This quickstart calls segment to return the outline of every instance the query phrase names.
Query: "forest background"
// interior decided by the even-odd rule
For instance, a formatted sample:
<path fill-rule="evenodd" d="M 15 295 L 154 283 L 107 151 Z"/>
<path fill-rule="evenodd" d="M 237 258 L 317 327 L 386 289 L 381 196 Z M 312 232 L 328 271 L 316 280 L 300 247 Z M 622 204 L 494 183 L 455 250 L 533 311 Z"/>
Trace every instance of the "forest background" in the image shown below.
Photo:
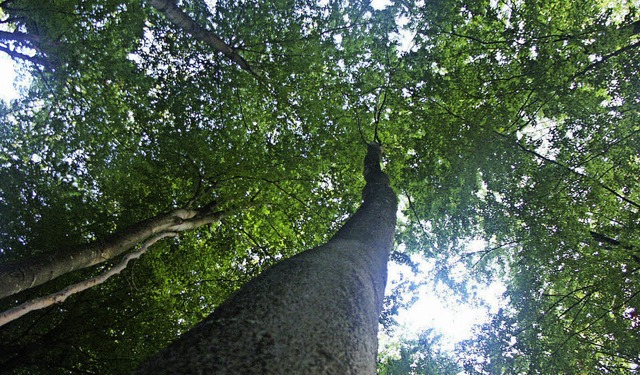
<path fill-rule="evenodd" d="M 80 245 L 100 241 L 146 220 L 182 209 L 215 211 L 217 219 L 157 243 L 117 277 L 55 305 L 31 313 L 0 327 L 0 373 L 125 373 L 199 321 L 242 284 L 277 261 L 325 241 L 358 206 L 363 182 L 361 175 L 362 139 L 379 137 L 385 148 L 385 167 L 402 207 L 391 264 L 399 273 L 389 290 L 381 322 L 385 334 L 404 338 L 386 346 L 379 360 L 380 374 L 637 374 L 640 361 L 639 275 L 640 265 L 640 18 L 634 1 L 400 1 L 374 7 L 366 1 L 182 1 L 178 5 L 193 22 L 223 42 L 217 45 L 149 4 L 159 1 L 6 0 L 1 3 L 0 51 L 13 59 L 21 76 L 29 77 L 18 97 L 0 104 L 0 264 L 6 265 L 44 255 L 56 257 Z M 486 312 L 486 321 L 465 341 L 447 345 L 433 328 L 411 338 L 397 333 L 396 314 L 424 291 Z M 122 252 L 89 267 L 72 271 L 36 287 L 9 293 L 0 302 L 2 311 L 104 272 L 122 259 Z M 505 288 L 501 300 L 493 303 L 488 285 Z"/>

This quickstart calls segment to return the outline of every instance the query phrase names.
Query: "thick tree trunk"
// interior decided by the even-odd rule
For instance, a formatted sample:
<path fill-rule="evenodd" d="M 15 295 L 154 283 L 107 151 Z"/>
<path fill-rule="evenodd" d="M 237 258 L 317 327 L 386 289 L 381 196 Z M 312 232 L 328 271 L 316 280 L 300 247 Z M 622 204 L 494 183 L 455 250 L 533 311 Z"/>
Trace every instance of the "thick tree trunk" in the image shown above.
<path fill-rule="evenodd" d="M 365 185 L 362 205 L 337 234 L 326 244 L 301 253 L 274 266 L 244 286 L 210 316 L 142 366 L 137 374 L 298 374 L 302 375 L 331 374 L 375 374 L 376 364 L 378 318 L 382 307 L 389 253 L 392 247 L 395 228 L 397 201 L 387 177 L 380 169 L 380 146 L 371 143 L 365 161 Z"/>
<path fill-rule="evenodd" d="M 135 224 L 103 240 L 76 247 L 60 250 L 49 254 L 45 254 L 19 262 L 0 265 L 0 298 L 12 295 L 27 289 L 44 283 L 66 273 L 95 265 L 113 258 L 124 253 L 136 245 L 160 233 L 167 232 L 180 232 L 196 228 L 219 220 L 223 217 L 223 212 L 212 212 L 216 205 L 212 203 L 199 209 L 179 209 Z"/>

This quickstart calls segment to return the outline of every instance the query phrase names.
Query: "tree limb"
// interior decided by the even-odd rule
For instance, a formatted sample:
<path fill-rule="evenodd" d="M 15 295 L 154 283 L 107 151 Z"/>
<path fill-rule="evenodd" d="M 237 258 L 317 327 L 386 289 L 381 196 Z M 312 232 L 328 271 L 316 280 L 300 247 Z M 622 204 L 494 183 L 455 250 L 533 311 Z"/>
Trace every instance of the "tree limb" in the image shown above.
<path fill-rule="evenodd" d="M 142 242 L 157 234 L 169 231 L 174 232 L 180 232 L 194 229 L 221 220 L 225 213 L 221 211 L 214 212 L 215 201 L 198 209 L 179 209 L 169 213 L 161 214 L 152 218 L 137 223 L 114 234 L 107 238 L 69 249 L 60 249 L 52 253 L 44 254 L 19 262 L 0 265 L 0 298 L 6 297 L 49 281 L 63 274 L 95 265 L 120 255 Z"/>
<path fill-rule="evenodd" d="M 0 3 L 0 8 L 3 8 L 10 4 L 10 3 L 14 1 L 15 0 L 5 0 L 1 2 Z"/>
<path fill-rule="evenodd" d="M 230 60 L 235 63 L 243 69 L 256 76 L 256 74 L 247 61 L 230 46 L 213 33 L 197 24 L 190 16 L 185 13 L 171 0 L 149 0 L 149 4 L 166 17 L 173 24 L 190 34 L 198 40 L 205 43 L 224 55 Z"/>
<path fill-rule="evenodd" d="M 144 243 L 140 250 L 129 254 L 124 257 L 121 262 L 107 271 L 100 275 L 69 286 L 58 292 L 30 300 L 4 312 L 0 313 L 0 326 L 4 325 L 32 311 L 45 308 L 52 305 L 62 302 L 72 295 L 103 283 L 112 276 L 120 273 L 126 268 L 130 260 L 140 258 L 148 249 L 148 248 L 160 240 L 169 237 L 174 237 L 179 234 L 176 232 L 163 232 L 155 236 Z"/>
<path fill-rule="evenodd" d="M 632 49 L 640 47 L 640 41 L 635 42 L 635 43 L 628 45 L 608 54 L 604 55 L 601 59 L 590 64 L 580 71 L 574 74 L 573 79 L 574 79 L 585 74 L 589 71 L 603 64 L 612 58 L 622 54 Z"/>
<path fill-rule="evenodd" d="M 39 36 L 31 34 L 19 32 L 12 32 L 0 30 L 0 39 L 18 41 L 38 42 L 40 40 Z"/>

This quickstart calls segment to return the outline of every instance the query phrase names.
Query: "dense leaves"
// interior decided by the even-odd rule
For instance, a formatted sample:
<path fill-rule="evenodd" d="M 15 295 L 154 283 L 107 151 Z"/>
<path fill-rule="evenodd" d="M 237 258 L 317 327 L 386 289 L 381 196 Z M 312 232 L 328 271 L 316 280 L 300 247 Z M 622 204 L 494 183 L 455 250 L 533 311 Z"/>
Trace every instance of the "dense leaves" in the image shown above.
<path fill-rule="evenodd" d="M 477 337 L 460 345 L 456 361 L 443 357 L 432 334 L 402 345 L 398 356 L 381 361 L 381 373 L 455 373 L 462 365 L 467 373 L 505 374 L 594 373 L 636 373 L 640 364 L 638 273 L 640 266 L 640 55 L 640 19 L 631 2 L 573 1 L 403 1 L 375 10 L 368 2 L 264 1 L 185 1 L 178 4 L 188 15 L 239 53 L 252 68 L 252 74 L 170 22 L 163 14 L 140 1 L 48 1 L 12 0 L 3 2 L 0 47 L 28 71 L 33 83 L 18 101 L 2 105 L 0 139 L 0 261 L 7 262 L 98 239 L 122 227 L 175 208 L 199 206 L 213 200 L 230 213 L 223 222 L 160 244 L 119 278 L 43 312 L 34 313 L 1 329 L 0 371 L 20 373 L 123 373 L 205 316 L 238 286 L 267 266 L 326 239 L 359 202 L 362 137 L 370 141 L 376 132 L 385 145 L 386 167 L 404 206 L 395 261 L 406 259 L 399 252 L 419 254 L 433 261 L 438 271 L 420 277 L 448 284 L 461 300 L 477 302 L 478 285 L 500 277 L 507 286 L 506 306 L 477 332 Z M 47 285 L 1 301 L 3 309 L 102 271 L 100 267 L 66 276 Z M 471 251 L 465 243 L 483 239 L 486 248 Z M 388 303 L 391 308 L 403 304 L 396 293 Z"/>

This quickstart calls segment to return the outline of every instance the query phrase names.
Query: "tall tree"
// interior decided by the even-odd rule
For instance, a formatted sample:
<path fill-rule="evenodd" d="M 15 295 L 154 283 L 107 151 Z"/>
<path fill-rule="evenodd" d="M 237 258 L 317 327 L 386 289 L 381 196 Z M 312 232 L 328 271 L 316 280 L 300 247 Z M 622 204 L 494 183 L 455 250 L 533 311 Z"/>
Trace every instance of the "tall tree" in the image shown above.
<path fill-rule="evenodd" d="M 380 170 L 381 148 L 377 143 L 370 143 L 364 164 L 365 185 L 362 206 L 327 243 L 299 254 L 275 265 L 245 285 L 207 318 L 149 361 L 139 373 L 143 374 L 198 373 L 233 374 L 244 373 L 280 374 L 373 374 L 376 367 L 378 321 L 382 308 L 385 289 L 388 257 L 393 245 L 397 204 L 396 196 L 390 187 L 388 177 Z"/>

